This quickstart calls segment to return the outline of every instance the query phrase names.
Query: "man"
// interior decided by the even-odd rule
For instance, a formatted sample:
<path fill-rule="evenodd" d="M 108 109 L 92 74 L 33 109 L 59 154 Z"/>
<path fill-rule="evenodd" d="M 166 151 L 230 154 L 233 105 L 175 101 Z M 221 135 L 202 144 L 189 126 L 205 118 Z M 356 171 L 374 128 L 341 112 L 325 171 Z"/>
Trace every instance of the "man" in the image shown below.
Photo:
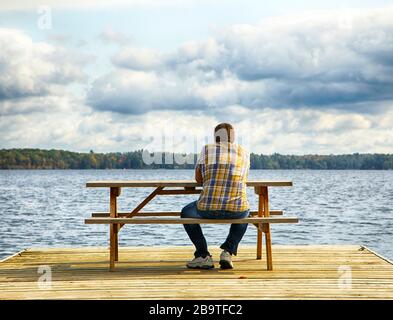
<path fill-rule="evenodd" d="M 250 163 L 248 153 L 239 145 L 234 143 L 234 129 L 232 125 L 225 123 L 218 124 L 214 131 L 215 143 L 206 145 L 203 147 L 195 169 L 195 178 L 197 182 L 202 183 L 203 189 L 198 200 L 189 204 L 182 209 L 181 216 L 183 218 L 226 219 L 233 219 L 244 218 L 249 215 L 249 206 L 246 193 L 246 184 Z M 187 263 L 187 268 L 200 268 L 205 269 L 214 268 L 213 260 L 208 250 L 207 244 L 201 228 L 199 224 L 185 224 L 184 227 L 188 235 L 196 248 L 193 260 Z M 232 224 L 229 231 L 226 241 L 219 247 L 223 250 L 220 256 L 220 266 L 224 269 L 232 269 L 233 267 L 231 256 L 237 254 L 238 245 L 247 229 L 248 224 Z"/>

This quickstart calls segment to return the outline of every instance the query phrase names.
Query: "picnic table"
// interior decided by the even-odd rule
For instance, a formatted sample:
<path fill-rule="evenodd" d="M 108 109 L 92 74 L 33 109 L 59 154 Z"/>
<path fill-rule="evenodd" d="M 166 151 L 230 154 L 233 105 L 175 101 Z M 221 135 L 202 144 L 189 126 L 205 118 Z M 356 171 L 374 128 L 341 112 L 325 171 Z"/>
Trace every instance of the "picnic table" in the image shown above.
<path fill-rule="evenodd" d="M 109 253 L 109 268 L 112 272 L 115 267 L 115 261 L 118 261 L 118 233 L 125 224 L 216 224 L 249 223 L 257 227 L 257 244 L 256 259 L 262 259 L 262 235 L 265 234 L 267 270 L 273 270 L 272 246 L 270 226 L 271 223 L 298 223 L 298 217 L 284 217 L 282 210 L 270 210 L 268 187 L 287 187 L 292 186 L 292 181 L 247 181 L 247 187 L 253 187 L 258 199 L 258 206 L 257 210 L 251 210 L 249 218 L 237 219 L 206 219 L 180 218 L 180 212 L 168 211 L 153 212 L 145 211 L 141 211 L 151 200 L 157 196 L 166 195 L 180 195 L 199 194 L 202 190 L 202 185 L 193 180 L 146 181 L 148 180 L 138 181 L 132 180 L 130 181 L 91 181 L 86 183 L 86 187 L 91 188 L 109 188 L 109 212 L 98 212 L 92 213 L 92 217 L 85 219 L 85 224 L 106 224 L 110 226 L 109 235 L 110 240 Z M 121 188 L 154 188 L 154 190 L 134 208 L 127 212 L 119 212 L 117 206 L 117 199 L 121 193 Z"/>

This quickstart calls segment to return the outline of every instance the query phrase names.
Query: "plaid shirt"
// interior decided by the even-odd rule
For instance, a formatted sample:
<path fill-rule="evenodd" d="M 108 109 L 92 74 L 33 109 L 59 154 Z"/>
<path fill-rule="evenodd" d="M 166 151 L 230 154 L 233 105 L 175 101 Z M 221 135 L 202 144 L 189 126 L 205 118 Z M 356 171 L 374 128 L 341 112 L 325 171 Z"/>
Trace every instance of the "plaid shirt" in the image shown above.
<path fill-rule="evenodd" d="M 197 163 L 200 169 L 203 180 L 203 190 L 200 195 L 197 205 L 199 210 L 223 210 L 235 212 L 246 211 L 249 207 L 246 192 L 246 183 L 250 164 L 249 155 L 240 145 L 232 143 L 218 143 L 214 144 L 209 144 L 203 147 Z"/>

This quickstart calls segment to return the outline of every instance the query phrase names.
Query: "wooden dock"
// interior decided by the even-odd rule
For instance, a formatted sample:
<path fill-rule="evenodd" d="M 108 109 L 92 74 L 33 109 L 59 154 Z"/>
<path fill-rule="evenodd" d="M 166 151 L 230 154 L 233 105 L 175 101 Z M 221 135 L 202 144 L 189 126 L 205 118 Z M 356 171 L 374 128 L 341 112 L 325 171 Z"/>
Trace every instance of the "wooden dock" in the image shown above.
<path fill-rule="evenodd" d="M 234 258 L 235 270 L 190 270 L 185 267 L 185 262 L 192 257 L 193 248 L 189 246 L 177 247 L 128 247 L 119 249 L 120 261 L 117 265 L 115 272 L 108 272 L 108 248 L 67 248 L 33 249 L 26 250 L 0 262 L 0 299 L 393 299 L 393 264 L 366 248 L 358 246 L 282 246 L 275 245 L 273 249 L 275 267 L 273 271 L 266 271 L 265 254 L 260 261 L 255 259 L 255 246 L 244 246 L 240 248 L 238 256 Z M 212 249 L 214 259 L 219 257 L 219 249 Z M 50 270 L 52 281 L 42 281 L 49 276 Z"/>

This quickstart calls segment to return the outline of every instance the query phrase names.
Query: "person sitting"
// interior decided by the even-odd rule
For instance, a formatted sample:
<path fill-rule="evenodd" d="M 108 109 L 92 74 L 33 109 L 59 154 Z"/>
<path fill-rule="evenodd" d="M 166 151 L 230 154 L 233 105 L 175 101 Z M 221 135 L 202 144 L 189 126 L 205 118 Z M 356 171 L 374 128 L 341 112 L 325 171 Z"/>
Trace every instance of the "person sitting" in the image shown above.
<path fill-rule="evenodd" d="M 249 205 L 246 193 L 246 185 L 250 164 L 249 155 L 241 145 L 234 143 L 234 129 L 232 125 L 227 123 L 221 123 L 215 127 L 214 132 L 215 143 L 205 145 L 200 154 L 195 169 L 195 180 L 203 185 L 203 189 L 198 200 L 192 202 L 184 207 L 181 212 L 181 218 L 226 219 L 236 219 L 249 217 Z M 198 268 L 205 269 L 214 268 L 214 263 L 200 225 L 196 224 L 184 224 L 185 230 L 196 249 L 193 260 L 187 263 L 187 268 Z M 231 257 L 237 254 L 238 246 L 247 229 L 248 224 L 231 224 L 228 236 L 225 241 L 220 247 L 222 251 L 219 262 L 221 269 L 232 269 L 233 265 Z"/>

